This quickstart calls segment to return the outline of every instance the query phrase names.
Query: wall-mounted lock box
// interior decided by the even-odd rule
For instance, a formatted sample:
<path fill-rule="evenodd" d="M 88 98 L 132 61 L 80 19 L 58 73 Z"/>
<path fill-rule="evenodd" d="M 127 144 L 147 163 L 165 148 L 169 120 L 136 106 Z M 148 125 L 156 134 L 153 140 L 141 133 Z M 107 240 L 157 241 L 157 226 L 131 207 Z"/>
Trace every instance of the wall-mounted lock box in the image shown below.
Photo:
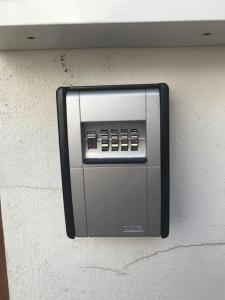
<path fill-rule="evenodd" d="M 120 236 L 155 236 L 167 237 L 169 232 L 169 95 L 168 86 L 164 84 L 157 84 L 147 85 L 80 87 L 58 88 L 57 93 L 58 123 L 63 193 L 67 233 L 70 238 L 90 236 L 95 237 Z"/>

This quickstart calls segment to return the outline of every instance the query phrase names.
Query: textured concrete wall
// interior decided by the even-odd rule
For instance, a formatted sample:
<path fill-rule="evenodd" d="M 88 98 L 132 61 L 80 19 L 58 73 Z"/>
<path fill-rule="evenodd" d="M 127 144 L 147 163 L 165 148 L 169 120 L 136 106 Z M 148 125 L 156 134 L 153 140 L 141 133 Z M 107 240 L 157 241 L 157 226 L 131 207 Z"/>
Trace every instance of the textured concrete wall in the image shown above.
<path fill-rule="evenodd" d="M 199 300 L 224 299 L 225 289 L 224 281 L 225 273 L 225 133 L 225 47 L 211 48 L 127 49 L 4 52 L 0 52 L 0 181 L 10 293 L 12 300 L 69 299 L 134 299 Z M 170 237 L 164 240 L 157 238 L 79 238 L 72 240 L 67 238 L 65 232 L 58 145 L 55 93 L 57 86 L 134 83 L 154 83 L 165 82 L 170 86 L 171 140 L 171 226 Z"/>

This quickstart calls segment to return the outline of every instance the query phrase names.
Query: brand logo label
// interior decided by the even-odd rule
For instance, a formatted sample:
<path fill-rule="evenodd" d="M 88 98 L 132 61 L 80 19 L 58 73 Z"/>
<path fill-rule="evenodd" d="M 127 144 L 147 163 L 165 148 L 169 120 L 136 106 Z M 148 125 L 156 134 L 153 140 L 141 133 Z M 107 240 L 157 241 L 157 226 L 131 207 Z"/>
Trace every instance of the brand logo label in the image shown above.
<path fill-rule="evenodd" d="M 125 233 L 132 232 L 139 233 L 144 232 L 144 227 L 141 225 L 123 225 L 123 232 Z"/>

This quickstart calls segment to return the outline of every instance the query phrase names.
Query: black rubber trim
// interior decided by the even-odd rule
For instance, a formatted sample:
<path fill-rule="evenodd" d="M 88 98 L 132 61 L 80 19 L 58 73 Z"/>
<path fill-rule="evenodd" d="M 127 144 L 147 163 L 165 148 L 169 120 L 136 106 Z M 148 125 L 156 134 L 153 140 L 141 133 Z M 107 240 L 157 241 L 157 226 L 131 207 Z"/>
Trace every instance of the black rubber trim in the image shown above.
<path fill-rule="evenodd" d="M 66 94 L 67 88 L 59 88 L 56 93 L 57 102 L 58 124 L 59 141 L 60 155 L 61 165 L 62 185 L 63 193 L 64 207 L 66 227 L 67 236 L 72 239 L 75 238 L 75 228 L 73 210 L 72 198 L 71 189 L 70 170 L 69 159 L 68 142 L 67 131 L 67 127 L 66 104 Z"/>
<path fill-rule="evenodd" d="M 161 89 L 161 86 L 167 86 L 167 85 L 163 83 L 160 83 L 156 84 L 136 84 L 118 85 L 106 85 L 92 86 L 88 86 L 66 87 L 62 88 L 65 89 L 67 91 L 75 91 L 79 92 L 86 91 L 90 91 L 109 90 L 125 90 L 130 89 L 128 90 L 137 89 L 141 89 L 156 88 Z"/>
<path fill-rule="evenodd" d="M 121 163 L 119 164 L 125 163 L 123 164 L 130 163 L 144 163 L 148 160 L 145 158 L 116 158 L 110 159 L 112 158 L 98 159 L 89 158 L 87 159 L 83 159 L 84 164 L 116 164 Z"/>
<path fill-rule="evenodd" d="M 169 205 L 170 190 L 169 173 L 169 87 L 165 84 L 160 84 L 160 115 L 161 147 L 161 237 L 164 238 L 168 237 L 169 233 Z"/>

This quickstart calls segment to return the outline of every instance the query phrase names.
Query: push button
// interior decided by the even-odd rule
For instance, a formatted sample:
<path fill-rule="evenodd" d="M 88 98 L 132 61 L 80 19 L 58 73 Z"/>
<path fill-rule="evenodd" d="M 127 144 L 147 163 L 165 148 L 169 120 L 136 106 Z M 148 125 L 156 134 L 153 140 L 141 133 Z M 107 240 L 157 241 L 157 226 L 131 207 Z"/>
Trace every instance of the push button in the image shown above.
<path fill-rule="evenodd" d="M 136 129 L 131 129 L 130 132 L 131 150 L 132 151 L 137 151 L 138 149 L 138 143 L 139 145 L 138 138 L 138 130 Z"/>
<path fill-rule="evenodd" d="M 122 129 L 120 130 L 121 146 L 121 151 L 128 151 L 128 130 L 126 129 Z"/>
<path fill-rule="evenodd" d="M 102 143 L 101 148 L 102 146 L 102 151 L 108 151 L 109 149 L 109 135 L 108 130 L 104 130 L 106 129 L 102 130 L 101 131 L 101 137 Z"/>
<path fill-rule="evenodd" d="M 87 132 L 87 141 L 88 149 L 96 149 L 97 147 L 97 135 L 95 131 L 91 131 Z"/>
<path fill-rule="evenodd" d="M 119 141 L 118 130 L 116 129 L 111 129 L 111 150 L 114 151 L 118 151 L 119 145 Z"/>

